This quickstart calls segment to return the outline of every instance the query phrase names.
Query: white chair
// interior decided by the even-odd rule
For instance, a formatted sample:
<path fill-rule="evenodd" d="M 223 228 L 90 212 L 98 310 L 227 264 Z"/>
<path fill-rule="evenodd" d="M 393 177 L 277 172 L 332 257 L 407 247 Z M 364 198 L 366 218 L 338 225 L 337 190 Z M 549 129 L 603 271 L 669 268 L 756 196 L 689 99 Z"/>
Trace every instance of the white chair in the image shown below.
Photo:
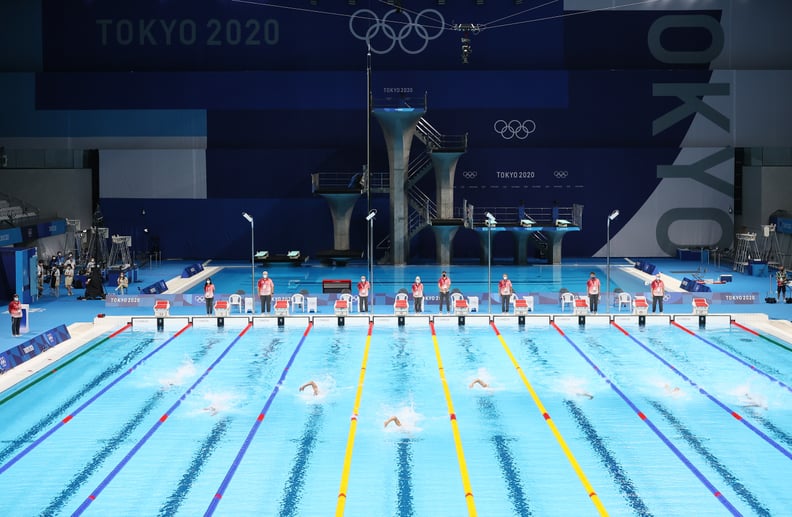
<path fill-rule="evenodd" d="M 239 313 L 243 313 L 242 302 L 242 296 L 238 294 L 231 294 L 228 298 L 229 312 L 236 306 Z"/>
<path fill-rule="evenodd" d="M 318 298 L 316 297 L 306 297 L 307 304 L 307 312 L 309 313 L 313 312 L 314 313 L 318 313 L 318 309 L 317 304 Z"/>
<path fill-rule="evenodd" d="M 394 314 L 398 316 L 403 316 L 407 314 L 409 309 L 408 299 L 408 295 L 405 293 L 397 293 L 395 298 L 394 305 Z"/>
<path fill-rule="evenodd" d="M 573 293 L 569 292 L 562 292 L 560 301 L 561 305 L 561 311 L 563 312 L 568 304 L 573 310 L 575 303 L 575 297 Z"/>
<path fill-rule="evenodd" d="M 619 292 L 617 299 L 617 305 L 620 312 L 621 312 L 622 308 L 626 308 L 626 309 L 630 310 L 632 306 L 632 297 L 629 293 L 625 292 Z"/>
<path fill-rule="evenodd" d="M 478 313 L 479 311 L 479 297 L 475 296 L 469 296 L 468 299 L 468 303 L 469 311 Z"/>
<path fill-rule="evenodd" d="M 298 306 L 304 312 L 306 311 L 305 302 L 305 298 L 303 294 L 299 293 L 296 293 L 291 296 L 291 300 L 292 312 L 295 312 Z"/>

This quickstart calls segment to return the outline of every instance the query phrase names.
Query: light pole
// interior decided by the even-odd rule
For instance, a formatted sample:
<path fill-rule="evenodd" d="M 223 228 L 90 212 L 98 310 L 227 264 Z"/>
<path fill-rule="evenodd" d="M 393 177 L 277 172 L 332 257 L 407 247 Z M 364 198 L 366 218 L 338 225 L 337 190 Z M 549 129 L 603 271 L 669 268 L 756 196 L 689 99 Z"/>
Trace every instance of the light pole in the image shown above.
<path fill-rule="evenodd" d="M 486 219 L 485 224 L 488 228 L 488 311 L 490 315 L 492 314 L 491 305 L 491 272 L 492 256 L 491 233 L 492 229 L 497 223 L 495 217 L 489 212 L 485 213 Z"/>
<path fill-rule="evenodd" d="M 608 314 L 610 312 L 612 303 L 610 289 L 610 258 L 611 254 L 610 247 L 610 225 L 611 221 L 615 220 L 619 215 L 619 211 L 620 210 L 616 209 L 608 216 L 607 221 L 607 240 L 606 279 L 607 307 Z"/>
<path fill-rule="evenodd" d="M 253 311 L 255 314 L 255 266 L 254 259 L 255 255 L 254 236 L 254 218 L 246 212 L 242 212 L 242 217 L 250 223 L 251 231 L 251 297 L 253 301 Z"/>
<path fill-rule="evenodd" d="M 370 290 L 369 299 L 369 305 L 374 306 L 373 273 L 373 225 L 375 217 L 377 213 L 377 209 L 371 209 L 366 217 L 366 221 L 369 223 L 368 232 L 368 244 L 367 248 L 368 262 L 368 280 L 370 285 L 369 292 Z"/>

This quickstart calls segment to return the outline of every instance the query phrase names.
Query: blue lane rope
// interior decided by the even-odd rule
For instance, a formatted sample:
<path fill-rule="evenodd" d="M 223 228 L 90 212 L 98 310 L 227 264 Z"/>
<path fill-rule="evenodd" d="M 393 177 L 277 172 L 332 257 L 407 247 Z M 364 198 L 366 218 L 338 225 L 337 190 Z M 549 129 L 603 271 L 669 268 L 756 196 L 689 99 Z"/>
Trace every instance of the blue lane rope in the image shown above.
<path fill-rule="evenodd" d="M 310 322 L 298 344 L 293 352 L 282 373 L 266 402 L 255 421 L 222 482 L 212 499 L 204 515 L 209 516 L 213 515 L 224 493 L 231 481 L 242 459 L 246 453 L 266 414 L 285 379 L 287 374 L 309 333 L 313 326 L 313 322 Z"/>
<path fill-rule="evenodd" d="M 729 510 L 731 514 L 737 516 L 742 515 L 737 509 L 707 478 L 655 425 L 600 369 L 557 325 L 554 321 L 550 323 L 578 353 L 606 382 L 653 432 L 660 438 L 663 442 L 715 497 L 719 502 Z"/>
<path fill-rule="evenodd" d="M 676 368 L 659 355 L 626 331 L 613 321 L 613 325 L 633 341 L 669 368 L 705 396 L 729 414 L 736 420 L 744 425 L 788 458 L 792 460 L 792 453 L 744 418 L 741 415 L 713 396 Z"/>
<path fill-rule="evenodd" d="M 139 366 L 162 349 L 192 325 L 188 324 L 151 352 L 137 362 L 124 373 L 117 378 L 72 412 L 34 441 L 0 468 L 0 475 L 7 471 L 13 465 L 57 431 L 85 409 L 131 373 Z"/>
<path fill-rule="evenodd" d="M 242 331 L 224 350 L 206 370 L 187 390 L 157 421 L 100 483 L 77 509 L 72 515 L 77 516 L 82 515 L 88 507 L 101 493 L 115 477 L 126 465 L 129 461 L 180 405 L 195 388 L 204 380 L 217 364 L 219 364 L 233 347 L 244 335 L 252 326 L 250 322 Z"/>

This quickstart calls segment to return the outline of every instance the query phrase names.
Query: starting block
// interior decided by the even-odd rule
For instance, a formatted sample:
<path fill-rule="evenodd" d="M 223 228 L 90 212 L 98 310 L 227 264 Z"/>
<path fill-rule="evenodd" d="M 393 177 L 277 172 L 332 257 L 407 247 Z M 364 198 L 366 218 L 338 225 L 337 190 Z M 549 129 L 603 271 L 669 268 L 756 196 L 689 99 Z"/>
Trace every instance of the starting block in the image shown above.
<path fill-rule="evenodd" d="M 455 301 L 454 308 L 454 314 L 460 316 L 467 315 L 469 307 L 467 301 L 463 299 L 459 299 Z"/>
<path fill-rule="evenodd" d="M 574 300 L 574 315 L 586 315 L 589 311 L 589 306 L 587 298 L 578 298 Z"/>
<path fill-rule="evenodd" d="M 154 307 L 154 314 L 156 318 L 168 317 L 169 315 L 170 302 L 166 300 L 156 300 Z"/>
<path fill-rule="evenodd" d="M 394 304 L 394 314 L 398 316 L 403 316 L 407 315 L 408 311 L 408 301 L 405 299 L 397 299 Z"/>
<path fill-rule="evenodd" d="M 228 316 L 229 312 L 229 306 L 228 301 L 224 300 L 219 300 L 214 303 L 214 309 L 215 315 L 219 317 L 223 317 Z"/>
<path fill-rule="evenodd" d="M 349 312 L 349 303 L 345 300 L 340 299 L 335 301 L 334 306 L 335 315 L 340 317 L 347 316 Z"/>
<path fill-rule="evenodd" d="M 633 303 L 633 308 L 634 314 L 639 315 L 648 315 L 648 302 L 644 296 L 635 296 Z"/>
<path fill-rule="evenodd" d="M 709 304 L 705 298 L 693 298 L 692 303 L 693 310 L 693 314 L 701 316 L 703 315 L 707 315 L 708 313 Z"/>
<path fill-rule="evenodd" d="M 535 224 L 535 220 L 527 217 L 520 220 L 520 223 L 522 227 L 526 227 L 530 228 L 531 227 Z"/>
<path fill-rule="evenodd" d="M 281 299 L 283 300 L 276 300 L 274 303 L 274 312 L 276 316 L 284 316 L 288 315 L 289 307 L 288 300 Z"/>
<path fill-rule="evenodd" d="M 530 308 L 529 305 L 528 300 L 524 299 L 518 299 L 520 298 L 514 300 L 514 310 L 515 314 L 519 315 L 524 316 L 532 309 L 532 303 Z"/>
<path fill-rule="evenodd" d="M 557 219 L 556 222 L 556 226 L 560 228 L 564 228 L 569 226 L 572 224 L 569 220 L 563 219 Z"/>

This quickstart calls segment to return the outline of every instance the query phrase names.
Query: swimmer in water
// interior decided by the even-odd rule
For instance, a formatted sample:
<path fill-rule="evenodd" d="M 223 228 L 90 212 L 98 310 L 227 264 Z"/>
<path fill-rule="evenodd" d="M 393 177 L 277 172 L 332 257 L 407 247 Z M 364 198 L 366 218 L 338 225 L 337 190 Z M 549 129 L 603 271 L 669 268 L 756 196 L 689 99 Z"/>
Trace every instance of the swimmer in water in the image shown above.
<path fill-rule="evenodd" d="M 300 387 L 299 391 L 303 392 L 306 387 L 310 386 L 312 387 L 314 396 L 318 396 L 319 392 L 319 388 L 317 384 L 313 381 L 309 381 Z"/>
<path fill-rule="evenodd" d="M 593 395 L 591 393 L 587 392 L 583 391 L 585 392 L 578 392 L 577 391 L 576 396 L 585 397 L 589 399 L 589 400 L 593 399 Z"/>
<path fill-rule="evenodd" d="M 676 386 L 672 388 L 669 384 L 665 384 L 664 387 L 665 391 L 670 394 L 675 394 L 679 392 L 680 392 L 680 387 Z"/>
<path fill-rule="evenodd" d="M 401 427 L 402 424 L 397 416 L 392 416 L 384 422 L 384 426 L 382 427 L 387 427 L 391 422 L 395 423 L 396 426 Z"/>
<path fill-rule="evenodd" d="M 478 384 L 483 388 L 487 388 L 488 384 L 484 381 L 478 378 L 476 379 L 470 383 L 469 388 L 473 388 L 474 385 Z"/>
<path fill-rule="evenodd" d="M 743 393 L 743 400 L 740 404 L 744 407 L 756 407 L 764 409 L 767 409 L 767 405 L 757 400 L 748 393 Z"/>
<path fill-rule="evenodd" d="M 216 415 L 218 411 L 214 406 L 211 405 L 204 408 L 203 407 L 203 411 L 209 412 L 212 416 Z"/>

